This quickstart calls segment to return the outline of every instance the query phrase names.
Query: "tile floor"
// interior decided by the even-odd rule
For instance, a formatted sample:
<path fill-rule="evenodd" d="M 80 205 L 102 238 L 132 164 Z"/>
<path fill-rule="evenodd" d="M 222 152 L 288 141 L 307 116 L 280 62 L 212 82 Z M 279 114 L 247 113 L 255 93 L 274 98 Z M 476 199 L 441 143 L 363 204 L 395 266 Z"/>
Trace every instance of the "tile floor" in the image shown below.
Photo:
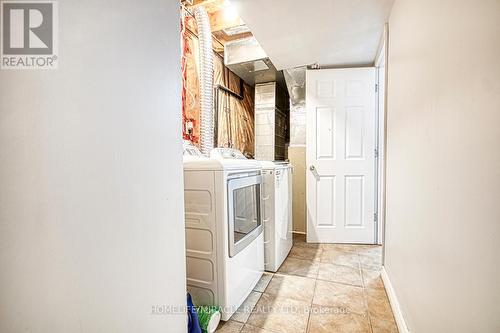
<path fill-rule="evenodd" d="M 381 261 L 381 246 L 326 244 L 308 244 L 300 234 L 294 237 L 294 245 L 289 255 L 277 273 L 265 273 L 245 302 L 229 320 L 218 327 L 217 333 L 347 333 L 394 333 L 398 332 L 383 283 L 380 277 Z"/>

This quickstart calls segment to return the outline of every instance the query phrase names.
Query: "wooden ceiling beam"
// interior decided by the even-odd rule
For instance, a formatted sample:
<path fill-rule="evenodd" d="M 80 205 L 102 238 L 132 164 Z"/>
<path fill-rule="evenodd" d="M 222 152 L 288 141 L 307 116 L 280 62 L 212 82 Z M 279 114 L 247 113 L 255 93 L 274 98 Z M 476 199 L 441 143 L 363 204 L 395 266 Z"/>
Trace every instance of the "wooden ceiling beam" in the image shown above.
<path fill-rule="evenodd" d="M 202 6 L 206 7 L 207 12 L 209 12 L 211 7 L 217 6 L 216 7 L 218 8 L 222 6 L 224 2 L 224 0 L 194 0 L 193 3 L 194 4 L 188 7 L 194 9 L 194 8 Z"/>
<path fill-rule="evenodd" d="M 252 33 L 250 32 L 246 32 L 238 34 L 232 35 L 227 35 L 222 31 L 217 31 L 219 32 L 214 32 L 213 35 L 220 41 L 225 44 L 227 42 L 241 39 L 246 38 L 252 37 Z"/>

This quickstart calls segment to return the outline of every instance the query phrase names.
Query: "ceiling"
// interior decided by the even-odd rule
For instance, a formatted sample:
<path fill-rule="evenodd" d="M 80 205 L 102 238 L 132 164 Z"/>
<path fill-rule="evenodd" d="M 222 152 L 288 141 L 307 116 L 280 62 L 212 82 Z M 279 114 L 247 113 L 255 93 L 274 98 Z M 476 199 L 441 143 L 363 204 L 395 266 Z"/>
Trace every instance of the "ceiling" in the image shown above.
<path fill-rule="evenodd" d="M 231 4 L 235 6 L 240 16 L 260 43 L 278 70 L 317 63 L 322 66 L 344 66 L 373 64 L 384 27 L 384 23 L 387 22 L 394 0 L 323 0 L 317 1 L 295 0 L 231 0 Z"/>
<path fill-rule="evenodd" d="M 181 2 L 190 13 L 197 7 L 202 6 L 204 7 L 209 17 L 213 40 L 213 50 L 221 55 L 224 51 L 224 47 L 225 43 L 236 40 L 252 37 L 252 34 L 248 28 L 241 19 L 236 11 L 232 12 L 233 7 L 231 5 L 227 0 L 194 0 L 190 1 L 186 0 L 182 0 Z M 195 30 L 195 27 L 189 26 L 189 30 Z M 229 14 L 232 15 L 228 15 L 228 9 L 230 9 Z"/>

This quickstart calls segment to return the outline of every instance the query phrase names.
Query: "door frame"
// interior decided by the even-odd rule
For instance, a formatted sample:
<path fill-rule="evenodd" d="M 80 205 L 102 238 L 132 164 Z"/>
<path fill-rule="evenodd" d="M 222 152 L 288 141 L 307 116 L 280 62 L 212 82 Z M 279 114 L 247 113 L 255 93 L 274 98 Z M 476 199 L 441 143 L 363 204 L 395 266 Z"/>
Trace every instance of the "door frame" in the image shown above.
<path fill-rule="evenodd" d="M 376 170 L 376 192 L 375 196 L 376 200 L 375 204 L 377 217 L 376 226 L 376 244 L 384 245 L 385 241 L 386 200 L 386 173 L 387 139 L 387 103 L 388 69 L 388 25 L 386 22 L 374 64 L 377 74 L 376 82 L 377 80 L 376 109 L 377 114 L 376 119 L 377 124 L 376 133 L 377 137 L 376 142 L 378 153 L 375 170 Z M 384 69 L 383 85 L 380 84 L 380 66 Z M 384 101 L 383 106 L 383 110 L 380 109 L 380 100 L 382 97 Z"/>
<path fill-rule="evenodd" d="M 385 23 L 383 33 L 379 43 L 377 54 L 373 65 L 376 69 L 376 82 L 377 86 L 376 101 L 376 147 L 378 151 L 378 155 L 375 159 L 375 166 L 374 170 L 375 174 L 375 211 L 377 215 L 377 219 L 375 223 L 374 231 L 375 235 L 375 244 L 382 245 L 382 263 L 384 263 L 385 255 L 386 200 L 386 176 L 387 172 L 386 168 L 387 154 L 387 100 L 388 92 L 388 56 L 389 30 L 388 23 Z M 380 79 L 378 74 L 382 63 L 384 66 L 384 82 L 383 89 L 380 89 Z M 380 110 L 380 98 L 384 98 L 384 109 Z M 327 69 L 333 67 L 322 67 L 322 69 Z M 307 231 L 307 221 L 306 223 L 306 233 Z"/>

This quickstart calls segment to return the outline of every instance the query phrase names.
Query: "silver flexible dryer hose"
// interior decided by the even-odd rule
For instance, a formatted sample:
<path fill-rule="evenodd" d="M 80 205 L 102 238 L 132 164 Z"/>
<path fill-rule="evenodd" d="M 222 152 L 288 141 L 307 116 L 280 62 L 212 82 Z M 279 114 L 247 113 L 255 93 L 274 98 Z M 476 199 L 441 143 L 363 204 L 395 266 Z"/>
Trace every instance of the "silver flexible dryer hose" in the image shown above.
<path fill-rule="evenodd" d="M 209 18 L 204 7 L 200 6 L 195 9 L 194 13 L 198 28 L 198 35 L 200 47 L 199 68 L 200 100 L 201 109 L 200 112 L 200 144 L 202 154 L 208 156 L 214 147 L 213 105 L 213 85 L 214 69 L 212 45 L 212 37 Z"/>

